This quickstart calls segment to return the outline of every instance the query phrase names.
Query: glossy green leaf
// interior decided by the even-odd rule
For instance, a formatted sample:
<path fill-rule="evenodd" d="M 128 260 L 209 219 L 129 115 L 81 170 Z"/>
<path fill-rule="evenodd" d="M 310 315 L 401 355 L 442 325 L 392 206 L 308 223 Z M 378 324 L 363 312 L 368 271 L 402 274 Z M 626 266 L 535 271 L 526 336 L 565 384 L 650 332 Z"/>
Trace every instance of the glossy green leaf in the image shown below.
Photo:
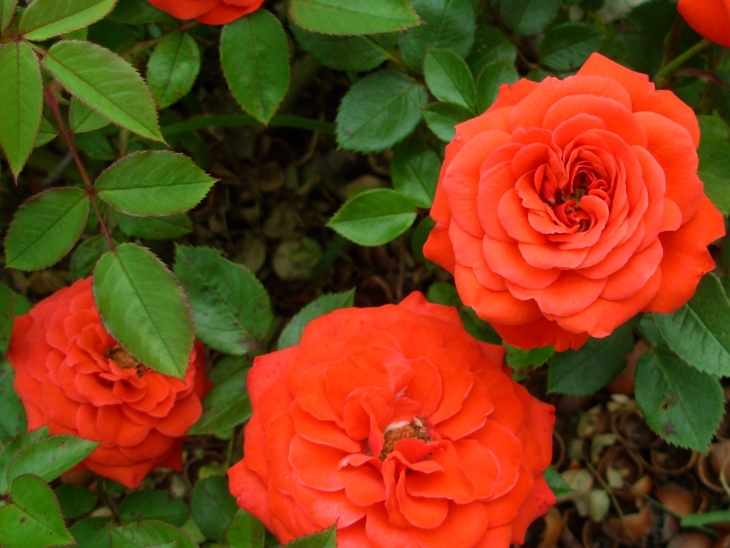
<path fill-rule="evenodd" d="M 125 60 L 106 48 L 89 42 L 73 41 L 60 41 L 51 47 L 43 61 L 45 67 L 68 91 L 109 120 L 143 137 L 156 141 L 164 141 L 160 133 L 155 104 L 151 94 L 144 81 L 134 68 Z"/>
<path fill-rule="evenodd" d="M 119 156 L 112 146 L 108 138 L 99 130 L 90 132 L 81 133 L 74 135 L 74 141 L 76 148 L 82 151 L 91 158 L 105 162 L 113 161 Z"/>
<path fill-rule="evenodd" d="M 273 320 L 270 302 L 266 290 L 251 271 L 220 256 L 220 252 L 214 249 L 177 246 L 174 270 L 185 288 L 194 318 L 196 334 L 202 341 L 219 351 L 240 356 L 255 349 L 262 349 L 265 336 Z"/>
<path fill-rule="evenodd" d="M 127 216 L 114 210 L 114 218 L 120 230 L 129 236 L 151 240 L 162 240 L 175 239 L 188 234 L 193 231 L 193 225 L 190 217 L 186 214 L 178 214 L 161 217 L 139 217 Z"/>
<path fill-rule="evenodd" d="M 550 28 L 546 33 L 540 45 L 540 59 L 543 64 L 557 71 L 570 71 L 582 65 L 592 53 L 597 52 L 603 41 L 603 32 L 596 28 L 584 23 L 574 22 L 568 22 Z"/>
<path fill-rule="evenodd" d="M 730 212 L 730 144 L 727 137 L 722 135 L 723 127 L 719 126 L 720 133 L 711 133 L 708 126 L 712 123 L 705 118 L 701 123 L 701 138 L 698 153 L 699 160 L 698 175 L 703 182 L 705 192 L 716 207 L 726 216 Z"/>
<path fill-rule="evenodd" d="M 130 242 L 117 247 L 116 252 L 109 252 L 102 257 L 95 268 L 93 279 L 94 297 L 105 326 L 115 339 L 136 358 L 145 365 L 159 372 L 180 378 L 184 378 L 193 344 L 193 328 L 184 293 L 178 282 L 161 261 L 148 250 Z"/>
<path fill-rule="evenodd" d="M 21 206 L 11 224 L 5 242 L 6 266 L 23 270 L 36 270 L 48 267 L 55 263 L 68 253 L 80 236 L 86 224 L 90 205 L 89 199 L 84 191 L 77 188 L 66 188 L 46 190 L 27 201 Z"/>
<path fill-rule="evenodd" d="M 173 24 L 180 23 L 167 13 L 151 5 L 148 0 L 118 0 L 116 7 L 107 18 L 114 22 L 129 25 L 140 25 L 150 23 L 162 23 Z"/>
<path fill-rule="evenodd" d="M 200 418 L 189 431 L 189 435 L 217 434 L 228 431 L 243 423 L 250 418 L 252 411 L 248 395 L 246 391 L 246 375 L 248 371 L 248 362 L 243 358 L 235 356 L 227 356 L 218 362 L 211 377 L 215 376 L 215 386 L 207 395 L 203 403 L 203 412 Z"/>
<path fill-rule="evenodd" d="M 683 360 L 699 370 L 721 377 L 730 376 L 730 304 L 720 281 L 715 275 L 710 273 L 702 278 L 692 299 L 677 311 L 667 314 L 653 314 L 652 318 L 667 345 Z"/>
<path fill-rule="evenodd" d="M 258 120 L 264 123 L 269 122 L 286 94 L 290 82 L 289 52 L 286 34 L 279 20 L 267 10 L 259 10 L 225 26 L 221 36 L 220 54 L 224 74 L 233 95 L 244 110 Z"/>
<path fill-rule="evenodd" d="M 83 241 L 76 247 L 71 255 L 69 268 L 69 272 L 73 280 L 85 278 L 91 275 L 97 262 L 104 254 L 110 250 L 109 244 L 105 237 L 101 235 L 95 235 Z"/>
<path fill-rule="evenodd" d="M 24 407 L 21 401 L 13 387 L 14 373 L 8 361 L 0 361 L 0 443 L 5 444 L 9 442 L 12 438 L 21 434 L 27 430 L 27 422 Z"/>
<path fill-rule="evenodd" d="M 27 43 L 10 41 L 0 48 L 0 111 L 0 144 L 5 152 L 12 171 L 16 179 L 33 149 L 37 140 L 42 119 L 43 87 L 39 63 L 36 54 Z"/>
<path fill-rule="evenodd" d="M 252 515 L 239 508 L 236 512 L 226 532 L 226 537 L 228 544 L 231 548 L 263 548 L 265 539 L 265 529 L 262 523 Z"/>
<path fill-rule="evenodd" d="M 575 491 L 570 488 L 556 469 L 551 465 L 542 473 L 549 486 L 553 492 L 559 499 Z"/>
<path fill-rule="evenodd" d="M 554 346 L 549 346 L 536 348 L 529 350 L 524 350 L 505 344 L 506 348 L 505 363 L 514 369 L 518 370 L 529 367 L 535 367 L 543 365 L 550 357 L 554 355 Z"/>
<path fill-rule="evenodd" d="M 503 20 L 516 34 L 523 35 L 530 35 L 539 33 L 543 31 L 557 15 L 561 4 L 561 0 L 505 0 L 500 2 L 500 14 Z"/>
<path fill-rule="evenodd" d="M 205 197 L 215 181 L 203 171 L 187 156 L 167 151 L 144 151 L 127 155 L 102 173 L 94 184 L 100 198 L 125 214 L 140 216 L 166 216 L 184 212 L 194 207 Z"/>
<path fill-rule="evenodd" d="M 74 133 L 81 133 L 95 131 L 109 125 L 110 121 L 82 102 L 74 96 L 71 101 L 69 116 L 69 128 Z"/>
<path fill-rule="evenodd" d="M 208 538 L 222 542 L 226 540 L 226 532 L 237 510 L 236 502 L 229 490 L 227 478 L 219 476 L 213 476 L 198 481 L 193 489 L 190 503 L 193 517 L 197 525 Z"/>
<path fill-rule="evenodd" d="M 58 132 L 54 126 L 43 116 L 41 123 L 37 139 L 34 146 L 37 148 L 42 146 L 48 143 L 54 139 L 58 134 Z"/>
<path fill-rule="evenodd" d="M 399 39 L 399 46 L 404 60 L 409 67 L 417 72 L 422 72 L 424 59 L 429 48 L 442 48 L 450 50 L 463 57 L 468 55 L 474 41 L 476 25 L 476 17 L 473 0 L 412 0 L 412 5 L 418 13 L 424 24 L 402 33 Z"/>
<path fill-rule="evenodd" d="M 100 20 L 112 11 L 117 0 L 35 0 L 24 13 L 19 26 L 19 31 L 27 40 L 36 41 L 41 41 L 88 26 Z"/>
<path fill-rule="evenodd" d="M 0 284 L 0 355 L 6 354 L 10 341 L 13 329 L 15 314 L 16 316 L 13 291 L 7 286 Z M 0 385 L 0 392 L 2 389 L 2 385 Z"/>
<path fill-rule="evenodd" d="M 361 193 L 345 203 L 328 222 L 328 226 L 343 236 L 360 245 L 371 246 L 382 245 L 391 241 L 406 231 L 413 223 L 416 217 L 416 208 L 410 201 L 394 190 L 388 189 L 376 189 Z"/>
<path fill-rule="evenodd" d="M 476 89 L 473 77 L 466 63 L 463 58 L 451 51 L 442 49 L 432 48 L 427 52 L 424 63 L 424 76 L 429 89 L 434 96 L 440 101 L 456 103 L 474 111 L 476 107 Z"/>
<path fill-rule="evenodd" d="M 393 150 L 393 156 L 391 164 L 391 176 L 394 188 L 420 208 L 430 208 L 434 199 L 441 163 L 436 153 L 421 140 L 416 138 L 411 138 L 396 146 Z"/>
<path fill-rule="evenodd" d="M 351 307 L 354 305 L 354 297 L 355 289 L 341 293 L 327 294 L 323 295 L 310 303 L 300 310 L 291 320 L 284 329 L 279 338 L 277 348 L 281 349 L 293 346 L 299 344 L 303 332 L 307 325 L 313 320 L 337 309 Z"/>
<path fill-rule="evenodd" d="M 442 141 L 449 142 L 455 137 L 455 126 L 473 117 L 473 113 L 468 109 L 458 104 L 441 102 L 428 104 L 423 110 L 422 114 L 430 130 Z"/>
<path fill-rule="evenodd" d="M 84 520 L 78 521 L 69 527 L 71 533 L 78 544 L 78 548 L 110 548 L 111 544 L 110 534 L 108 528 L 111 523 L 109 518 L 92 517 Z"/>
<path fill-rule="evenodd" d="M 151 519 L 163 521 L 182 528 L 190 515 L 189 507 L 182 499 L 173 495 L 169 491 L 157 490 L 147 490 L 130 493 L 119 505 L 118 510 L 122 524 Z"/>
<path fill-rule="evenodd" d="M 670 443 L 694 449 L 700 452 L 705 452 L 714 435 L 724 411 L 724 398 L 722 388 L 715 377 L 691 367 L 671 353 L 667 347 L 660 346 L 650 350 L 639 359 L 635 375 L 636 393 L 636 401 L 648 425 Z"/>
<path fill-rule="evenodd" d="M 299 45 L 324 65 L 335 70 L 358 72 L 365 72 L 376 68 L 388 59 L 393 57 L 393 51 L 397 41 L 397 34 L 393 33 L 365 36 L 338 36 L 309 32 L 292 23 L 290 27 Z"/>
<path fill-rule="evenodd" d="M 201 55 L 197 43 L 189 34 L 176 32 L 168 35 L 161 40 L 155 48 L 147 65 L 147 82 L 160 108 L 165 108 L 173 104 L 186 95 L 192 88 L 201 67 Z"/>
<path fill-rule="evenodd" d="M 186 532 L 165 522 L 157 520 L 146 520 L 125 525 L 110 530 L 111 540 L 111 548 L 196 548 L 197 546 Z"/>
<path fill-rule="evenodd" d="M 57 478 L 87 457 L 100 443 L 68 435 L 57 435 L 39 441 L 28 447 L 14 460 L 8 471 L 8 480 L 11 482 L 16 478 L 24 474 L 32 473 L 49 482 Z"/>
<path fill-rule="evenodd" d="M 286 548 L 335 548 L 337 543 L 337 529 L 336 525 L 334 525 L 324 531 L 296 539 L 286 544 Z"/>
<path fill-rule="evenodd" d="M 14 18 L 18 0 L 0 0 L 0 32 L 4 32 L 9 26 L 13 19 Z"/>
<path fill-rule="evenodd" d="M 626 366 L 625 354 L 631 351 L 634 345 L 632 330 L 635 322 L 628 322 L 615 330 L 610 336 L 601 339 L 591 338 L 578 350 L 568 350 L 554 355 L 549 364 L 548 375 L 548 393 L 555 392 L 570 395 L 584 395 L 591 394 L 601 389 L 617 376 Z"/>
<path fill-rule="evenodd" d="M 423 86 L 401 72 L 389 69 L 370 74 L 357 83 L 347 92 L 340 105 L 336 122 L 336 132 L 338 145 L 343 149 L 365 152 L 381 151 L 390 147 L 402 140 L 414 130 L 421 118 L 421 107 L 427 102 L 427 92 Z"/>
<path fill-rule="evenodd" d="M 514 66 L 515 61 L 517 57 L 517 48 L 501 30 L 493 26 L 479 25 L 475 37 L 474 44 L 466 60 L 474 76 L 479 76 L 487 65 L 495 62 L 502 61 Z"/>
<path fill-rule="evenodd" d="M 25 475 L 17 478 L 13 481 L 10 492 L 11 502 L 0 508 L 0 531 L 2 535 L 0 539 L 4 548 L 45 548 L 50 546 L 74 544 L 74 540 L 66 527 L 57 501 L 50 487 L 42 480 L 36 476 L 30 475 Z"/>
<path fill-rule="evenodd" d="M 290 4 L 290 17 L 299 26 L 309 31 L 327 34 L 348 35 L 371 34 L 398 31 L 419 24 L 419 19 L 410 6 L 407 0 L 369 0 L 365 2 L 354 2 L 350 0 L 292 0 Z"/>
<path fill-rule="evenodd" d="M 478 77 L 476 95 L 477 99 L 477 109 L 480 113 L 485 111 L 490 107 L 497 97 L 501 85 L 506 84 L 513 84 L 519 80 L 519 75 L 512 63 L 505 61 L 497 61 L 486 65 Z"/>
<path fill-rule="evenodd" d="M 91 512 L 96 506 L 98 499 L 98 494 L 93 492 L 85 486 L 68 484 L 60 484 L 54 491 L 59 503 L 62 513 L 67 520 L 75 519 Z"/>
<path fill-rule="evenodd" d="M 48 425 L 25 433 L 20 434 L 15 437 L 2 449 L 0 449 L 0 494 L 5 494 L 9 491 L 10 484 L 8 481 L 8 472 L 11 465 L 16 458 L 27 448 L 35 443 L 48 437 L 49 433 Z"/>

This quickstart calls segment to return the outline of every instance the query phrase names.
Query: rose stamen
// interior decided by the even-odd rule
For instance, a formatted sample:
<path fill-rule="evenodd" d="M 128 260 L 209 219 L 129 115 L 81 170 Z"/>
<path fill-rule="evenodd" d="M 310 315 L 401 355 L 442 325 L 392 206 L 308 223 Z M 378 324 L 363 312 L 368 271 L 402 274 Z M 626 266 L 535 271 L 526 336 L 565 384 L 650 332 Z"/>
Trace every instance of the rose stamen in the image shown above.
<path fill-rule="evenodd" d="M 432 441 L 428 434 L 427 430 L 422 419 L 418 417 L 414 417 L 411 422 L 402 426 L 388 427 L 384 433 L 384 444 L 379 459 L 383 462 L 387 455 L 393 451 L 397 441 L 408 438 L 425 440 L 427 444 Z"/>
<path fill-rule="evenodd" d="M 106 358 L 111 359 L 120 369 L 136 369 L 137 376 L 142 377 L 149 368 L 136 359 L 127 351 L 119 345 L 118 345 L 105 349 L 104 354 Z"/>

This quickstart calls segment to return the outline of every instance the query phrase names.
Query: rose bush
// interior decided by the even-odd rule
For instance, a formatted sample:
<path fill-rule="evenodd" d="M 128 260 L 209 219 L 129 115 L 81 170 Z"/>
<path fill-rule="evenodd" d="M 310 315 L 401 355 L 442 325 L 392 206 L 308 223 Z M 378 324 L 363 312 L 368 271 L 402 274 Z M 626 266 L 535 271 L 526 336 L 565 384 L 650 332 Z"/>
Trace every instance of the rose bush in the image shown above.
<path fill-rule="evenodd" d="M 256 10 L 262 5 L 264 0 L 149 0 L 152 5 L 180 19 L 195 19 L 203 23 L 213 25 L 221 25 L 229 23 Z"/>
<path fill-rule="evenodd" d="M 137 487 L 149 471 L 158 466 L 181 469 L 182 437 L 202 413 L 201 400 L 210 387 L 205 371 L 202 345 L 196 340 L 184 381 L 148 370 L 120 347 L 104 328 L 92 298 L 91 281 L 90 277 L 76 282 L 40 302 L 27 314 L 16 318 L 7 357 L 16 373 L 14 387 L 26 409 L 29 431 L 48 424 L 51 434 L 70 434 L 102 443 L 80 465 L 130 487 Z"/>
<path fill-rule="evenodd" d="M 555 498 L 541 474 L 551 461 L 554 408 L 537 400 L 511 378 L 511 371 L 502 364 L 504 347 L 479 342 L 465 332 L 455 308 L 428 303 L 420 293 L 413 293 L 400 304 L 367 309 L 340 309 L 309 323 L 299 345 L 256 358 L 247 381 L 253 412 L 244 434 L 244 459 L 229 469 L 230 487 L 240 506 L 260 519 L 282 542 L 338 524 L 338 547 L 475 547 L 504 548 L 523 541 L 526 527 L 552 505 Z"/>
<path fill-rule="evenodd" d="M 714 42 L 730 48 L 730 0 L 680 0 L 677 6 L 678 11 L 686 21 L 697 33 Z"/>
<path fill-rule="evenodd" d="M 589 336 L 604 337 L 640 311 L 665 312 L 676 310 L 691 298 L 702 275 L 715 267 L 706 245 L 724 234 L 723 217 L 703 193 L 703 182 L 697 177 L 699 128 L 695 113 L 670 91 L 657 91 L 647 78 L 594 53 L 575 76 L 560 80 L 550 77 L 539 83 L 523 79 L 511 86 L 503 86 L 494 104 L 483 114 L 458 126 L 454 140 L 448 145 L 431 214 L 437 224 L 424 247 L 424 255 L 453 273 L 461 299 L 495 328 L 508 343 L 525 349 L 554 344 L 557 350 L 580 347 Z"/>

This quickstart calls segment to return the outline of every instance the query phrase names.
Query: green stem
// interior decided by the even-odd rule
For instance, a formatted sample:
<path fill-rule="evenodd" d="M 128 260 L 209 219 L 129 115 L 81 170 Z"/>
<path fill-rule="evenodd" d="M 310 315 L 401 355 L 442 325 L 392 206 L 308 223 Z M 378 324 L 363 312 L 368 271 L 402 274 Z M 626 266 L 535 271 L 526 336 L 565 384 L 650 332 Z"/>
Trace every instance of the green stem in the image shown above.
<path fill-rule="evenodd" d="M 712 44 L 708 39 L 704 39 L 699 42 L 685 51 L 662 67 L 660 69 L 654 77 L 655 82 L 672 73 L 677 68 L 683 64 L 689 59 Z"/>

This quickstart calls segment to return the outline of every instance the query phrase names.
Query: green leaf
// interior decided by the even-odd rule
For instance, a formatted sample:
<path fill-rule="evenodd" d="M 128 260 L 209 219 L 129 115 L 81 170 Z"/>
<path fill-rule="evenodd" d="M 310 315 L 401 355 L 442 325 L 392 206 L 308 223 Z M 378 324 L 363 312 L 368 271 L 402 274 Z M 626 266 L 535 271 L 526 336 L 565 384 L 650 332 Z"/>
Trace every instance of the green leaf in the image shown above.
<path fill-rule="evenodd" d="M 502 84 L 513 84 L 519 80 L 519 75 L 511 62 L 503 61 L 496 61 L 486 65 L 479 76 L 477 82 L 476 101 L 477 99 L 477 111 L 481 113 L 487 110 L 496 99 Z"/>
<path fill-rule="evenodd" d="M 78 518 L 92 511 L 96 506 L 98 499 L 98 495 L 90 490 L 86 487 L 78 485 L 62 484 L 55 489 L 55 494 L 58 500 L 62 513 L 67 520 Z"/>
<path fill-rule="evenodd" d="M 429 89 L 434 96 L 440 101 L 457 103 L 473 111 L 476 109 L 476 90 L 474 81 L 469 68 L 463 58 L 449 50 L 431 48 L 426 55 L 424 63 L 424 76 Z"/>
<path fill-rule="evenodd" d="M 345 203 L 328 222 L 328 226 L 343 236 L 360 245 L 371 246 L 382 245 L 391 241 L 406 231 L 413 223 L 416 217 L 416 208 L 409 200 L 394 190 L 388 189 L 376 189 L 361 193 Z"/>
<path fill-rule="evenodd" d="M 477 30 L 473 46 L 470 54 L 466 59 L 473 75 L 479 75 L 487 65 L 495 62 L 502 61 L 514 66 L 517 55 L 517 48 L 499 29 L 493 26 L 480 25 Z"/>
<path fill-rule="evenodd" d="M 0 32 L 4 33 L 14 18 L 18 0 L 0 0 Z"/>
<path fill-rule="evenodd" d="M 418 208 L 430 208 L 434 199 L 441 163 L 436 153 L 421 140 L 416 138 L 411 138 L 394 147 L 391 165 L 391 177 L 394 188 L 413 202 Z"/>
<path fill-rule="evenodd" d="M 447 306 L 457 306 L 461 304 L 461 301 L 454 285 L 446 282 L 434 282 L 429 288 L 426 295 L 427 300 L 430 302 Z"/>
<path fill-rule="evenodd" d="M 252 409 L 246 389 L 246 378 L 249 363 L 245 359 L 235 356 L 227 356 L 218 362 L 214 370 L 216 378 L 214 387 L 208 394 L 203 403 L 203 412 L 200 418 L 190 430 L 188 435 L 216 434 L 230 430 L 246 421 L 251 415 Z"/>
<path fill-rule="evenodd" d="M 34 475 L 25 475 L 17 478 L 13 481 L 10 494 L 12 502 L 0 508 L 0 532 L 2 532 L 2 544 L 4 548 L 43 548 L 56 545 L 65 545 L 74 544 L 74 539 L 66 528 L 59 507 L 52 490 L 44 481 Z"/>
<path fill-rule="evenodd" d="M 70 130 L 74 133 L 81 133 L 95 131 L 109 125 L 110 121 L 82 102 L 77 97 L 72 97 L 69 116 L 69 124 Z"/>
<path fill-rule="evenodd" d="M 303 332 L 307 325 L 313 320 L 328 313 L 338 309 L 350 307 L 354 306 L 354 298 L 355 288 L 345 292 L 323 295 L 307 305 L 298 312 L 287 325 L 282 332 L 279 338 L 277 348 L 281 349 L 293 346 L 299 344 Z"/>
<path fill-rule="evenodd" d="M 108 518 L 93 517 L 84 520 L 78 521 L 69 527 L 74 538 L 78 543 L 78 548 L 110 548 L 111 541 L 108 526 L 112 521 Z"/>
<path fill-rule="evenodd" d="M 100 235 L 95 235 L 81 242 L 72 253 L 70 261 L 69 270 L 72 279 L 75 280 L 88 277 L 93 271 L 96 264 L 103 254 L 110 251 L 109 244 L 105 237 Z"/>
<path fill-rule="evenodd" d="M 548 393 L 556 392 L 568 395 L 586 395 L 597 391 L 604 387 L 620 373 L 626 367 L 626 360 L 624 354 L 630 352 L 634 345 L 634 338 L 632 332 L 635 322 L 628 322 L 615 330 L 610 336 L 601 339 L 591 338 L 578 350 L 570 350 L 554 355 L 549 364 L 548 375 Z"/>
<path fill-rule="evenodd" d="M 705 192 L 716 207 L 726 216 L 730 211 L 730 144 L 727 137 L 714 135 L 709 131 L 705 131 L 708 125 L 706 121 L 702 125 L 701 139 L 698 151 L 699 162 L 698 175 L 703 182 Z"/>
<path fill-rule="evenodd" d="M 42 118 L 43 94 L 43 86 L 39 63 L 36 54 L 27 43 L 11 41 L 0 48 L 0 108 L 0 142 L 5 152 L 13 174 L 17 178 L 34 147 L 38 136 Z"/>
<path fill-rule="evenodd" d="M 549 486 L 557 498 L 561 498 L 566 496 L 575 491 L 570 488 L 556 469 L 551 465 L 542 473 Z"/>
<path fill-rule="evenodd" d="M 557 71 L 570 71 L 582 65 L 592 53 L 597 52 L 603 41 L 603 33 L 598 29 L 586 24 L 577 22 L 568 22 L 550 28 L 546 33 L 540 45 L 540 59 L 543 64 Z"/>
<path fill-rule="evenodd" d="M 34 146 L 37 148 L 42 146 L 53 140 L 58 134 L 58 132 L 48 120 L 43 116 L 41 123 L 37 139 Z"/>
<path fill-rule="evenodd" d="M 60 41 L 51 47 L 43 61 L 45 67 L 68 91 L 109 120 L 143 137 L 156 141 L 165 142 L 160 132 L 155 104 L 151 94 L 144 81 L 134 68 L 124 59 L 104 47 L 89 42 L 73 41 Z"/>
<path fill-rule="evenodd" d="M 154 240 L 162 240 L 175 239 L 190 233 L 193 231 L 193 225 L 190 217 L 186 214 L 178 214 L 162 217 L 135 217 L 124 215 L 114 210 L 114 218 L 120 230 L 126 234 L 132 237 Z"/>
<path fill-rule="evenodd" d="M 116 252 L 109 252 L 102 257 L 95 268 L 93 280 L 94 297 L 104 324 L 113 337 L 139 361 L 158 372 L 180 378 L 184 378 L 193 344 L 193 327 L 183 291 L 178 282 L 161 261 L 148 250 L 131 243 L 125 243 L 116 248 Z"/>
<path fill-rule="evenodd" d="M 502 0 L 500 3 L 500 14 L 503 20 L 516 34 L 523 35 L 528 35 L 537 34 L 543 31 L 557 15 L 561 4 L 560 0 Z"/>
<path fill-rule="evenodd" d="M 48 267 L 55 263 L 68 253 L 80 236 L 86 224 L 90 205 L 89 198 L 83 190 L 77 188 L 69 187 L 58 189 L 50 189 L 38 194 L 23 204 L 19 209 L 9 228 L 5 242 L 6 266 L 23 270 L 36 270 Z"/>
<path fill-rule="evenodd" d="M 381 151 L 390 147 L 402 140 L 414 130 L 421 118 L 421 108 L 427 101 L 427 92 L 423 86 L 401 72 L 389 69 L 370 74 L 355 84 L 342 99 L 336 121 L 336 132 L 338 145 L 343 149 L 365 152 Z"/>
<path fill-rule="evenodd" d="M 88 26 L 100 20 L 110 13 L 114 7 L 116 0 L 35 0 L 24 13 L 19 26 L 19 33 L 24 35 L 25 39 L 33 41 L 41 41 Z"/>
<path fill-rule="evenodd" d="M 197 546 L 186 532 L 167 523 L 157 520 L 146 520 L 125 525 L 110 530 L 112 548 L 166 548 L 170 547 L 181 548 L 193 548 Z"/>
<path fill-rule="evenodd" d="M 174 270 L 185 288 L 193 314 L 197 336 L 208 345 L 224 353 L 241 355 L 256 349 L 262 349 L 265 335 L 274 319 L 267 291 L 251 271 L 220 256 L 220 251 L 208 248 L 196 248 L 177 245 Z"/>
<path fill-rule="evenodd" d="M 324 65 L 335 70 L 355 72 L 365 72 L 374 69 L 393 56 L 393 50 L 397 42 L 397 34 L 390 33 L 368 36 L 334 36 L 309 32 L 290 22 L 290 28 L 296 39 L 303 49 L 309 53 Z"/>
<path fill-rule="evenodd" d="M 190 34 L 175 32 L 163 38 L 154 49 L 147 66 L 147 82 L 160 108 L 165 108 L 173 104 L 186 95 L 192 88 L 201 67 L 201 55 L 197 44 Z"/>
<path fill-rule="evenodd" d="M 263 123 L 269 122 L 286 94 L 290 82 L 289 52 L 286 34 L 279 20 L 268 10 L 258 10 L 253 13 L 225 26 L 221 35 L 220 54 L 224 75 L 234 97 L 245 111 Z"/>
<path fill-rule="evenodd" d="M 473 113 L 459 104 L 440 102 L 430 104 L 423 108 L 423 116 L 430 130 L 442 141 L 449 142 L 455 137 L 455 126 L 473 117 Z"/>
<path fill-rule="evenodd" d="M 16 315 L 13 291 L 5 285 L 0 284 L 0 355 L 6 354 L 10 341 L 13 329 L 14 319 Z M 3 386 L 0 383 L 0 392 Z"/>
<path fill-rule="evenodd" d="M 203 171 L 187 156 L 167 151 L 143 151 L 127 155 L 110 167 L 99 176 L 94 185 L 100 198 L 123 213 L 136 216 L 166 216 L 185 212 L 199 203 L 216 181 Z"/>
<path fill-rule="evenodd" d="M 720 281 L 715 275 L 710 273 L 702 278 L 692 299 L 680 309 L 670 314 L 652 314 L 652 318 L 667 345 L 681 358 L 690 365 L 700 370 L 716 376 L 730 376 L 730 304 Z"/>
<path fill-rule="evenodd" d="M 529 350 L 524 350 L 505 344 L 506 348 L 505 362 L 511 367 L 518 370 L 529 367 L 540 366 L 544 364 L 554 353 L 554 346 L 549 346 L 537 348 Z"/>
<path fill-rule="evenodd" d="M 292 0 L 290 6 L 290 17 L 299 26 L 309 31 L 327 34 L 348 35 L 371 34 L 398 31 L 419 24 L 419 19 L 406 0 L 369 0 L 365 2 L 354 2 L 350 0 Z"/>
<path fill-rule="evenodd" d="M 706 373 L 694 369 L 672 354 L 666 346 L 660 346 L 650 350 L 639 359 L 635 375 L 636 393 L 636 401 L 649 426 L 670 443 L 691 448 L 703 453 L 707 450 L 724 412 L 724 397 L 722 388 L 716 378 Z"/>
<path fill-rule="evenodd" d="M 97 130 L 95 131 L 74 135 L 74 141 L 77 149 L 82 151 L 91 158 L 105 162 L 113 161 L 117 158 L 117 154 L 109 140 L 102 132 Z"/>
<path fill-rule="evenodd" d="M 8 481 L 8 471 L 13 461 L 27 448 L 39 441 L 48 437 L 49 433 L 48 425 L 19 435 L 14 438 L 6 445 L 4 449 L 0 449 L 0 494 L 6 494 L 10 485 Z"/>
<path fill-rule="evenodd" d="M 39 441 L 28 447 L 14 460 L 8 471 L 8 479 L 11 483 L 15 478 L 26 474 L 32 473 L 49 482 L 57 478 L 87 457 L 100 443 L 68 435 L 57 435 Z"/>
<path fill-rule="evenodd" d="M 286 544 L 286 548 L 335 548 L 337 543 L 336 541 L 337 537 L 336 533 L 337 529 L 336 524 L 324 531 L 296 539 Z"/>
<path fill-rule="evenodd" d="M 179 24 L 179 22 L 167 13 L 160 10 L 151 5 L 148 0 L 119 0 L 115 8 L 109 16 L 108 19 L 114 22 L 129 25 L 140 25 L 150 23 L 164 23 L 172 25 Z"/>
<path fill-rule="evenodd" d="M 122 524 L 150 519 L 154 519 L 166 522 L 178 527 L 182 527 L 190 515 L 189 508 L 183 500 L 167 491 L 159 490 L 147 490 L 130 493 L 119 505 L 118 510 Z"/>
<path fill-rule="evenodd" d="M 233 548 L 263 548 L 265 539 L 265 529 L 262 523 L 250 514 L 239 508 L 236 512 L 227 530 L 226 537 L 228 544 Z"/>
<path fill-rule="evenodd" d="M 27 422 L 24 407 L 13 387 L 14 372 L 8 361 L 0 361 L 0 443 L 8 443 L 12 438 L 25 432 L 27 428 Z M 0 468 L 0 475 L 2 475 L 2 468 Z"/>
<path fill-rule="evenodd" d="M 236 502 L 229 490 L 227 478 L 219 476 L 212 476 L 198 481 L 192 490 L 191 503 L 192 515 L 196 523 L 207 537 L 225 543 L 227 529 L 237 511 Z"/>
<path fill-rule="evenodd" d="M 474 41 L 476 26 L 476 16 L 473 2 L 469 0 L 412 0 L 412 4 L 425 24 L 402 33 L 399 39 L 399 46 L 404 60 L 409 67 L 418 73 L 422 72 L 423 65 L 427 50 L 431 47 L 449 49 L 464 58 L 468 55 Z"/>

